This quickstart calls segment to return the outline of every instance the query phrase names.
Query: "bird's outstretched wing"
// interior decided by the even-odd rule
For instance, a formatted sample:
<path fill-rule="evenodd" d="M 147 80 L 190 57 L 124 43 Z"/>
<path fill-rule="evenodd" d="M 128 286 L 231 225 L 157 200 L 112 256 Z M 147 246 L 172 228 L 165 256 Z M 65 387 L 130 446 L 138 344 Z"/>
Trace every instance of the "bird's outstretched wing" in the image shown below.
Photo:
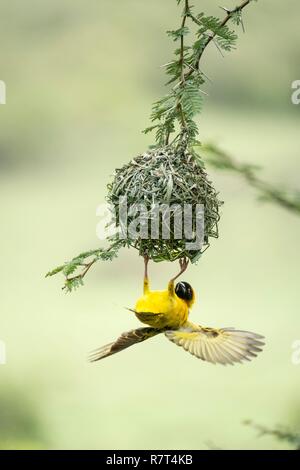
<path fill-rule="evenodd" d="M 124 333 L 114 342 L 112 342 L 92 352 L 89 357 L 89 362 L 95 362 L 99 360 L 107 357 L 123 350 L 133 345 L 144 341 L 162 332 L 162 330 L 157 329 L 149 327 L 144 327 L 129 331 Z"/>
<path fill-rule="evenodd" d="M 218 329 L 201 327 L 188 322 L 183 327 L 178 330 L 169 330 L 164 333 L 168 339 L 192 354 L 201 359 L 215 364 L 217 363 L 225 365 L 230 364 L 232 365 L 237 362 L 241 362 L 245 360 L 249 361 L 256 356 L 261 350 L 265 343 L 262 341 L 264 337 L 251 332 L 239 330 L 232 328 L 226 328 Z"/>

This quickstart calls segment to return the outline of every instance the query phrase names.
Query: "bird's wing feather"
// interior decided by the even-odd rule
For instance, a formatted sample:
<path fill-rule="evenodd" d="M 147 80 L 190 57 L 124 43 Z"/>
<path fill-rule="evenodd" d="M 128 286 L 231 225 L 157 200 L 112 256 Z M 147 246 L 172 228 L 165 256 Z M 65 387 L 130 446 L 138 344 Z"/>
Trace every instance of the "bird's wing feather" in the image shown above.
<path fill-rule="evenodd" d="M 264 345 L 263 336 L 247 331 L 237 330 L 233 328 L 223 328 L 219 329 L 200 327 L 189 322 L 181 328 L 177 330 L 169 330 L 165 332 L 166 337 L 171 341 L 180 346 L 198 358 L 215 364 L 217 363 L 225 365 L 230 364 L 232 365 L 237 362 L 248 361 L 257 356 Z"/>
<path fill-rule="evenodd" d="M 160 330 L 149 327 L 144 327 L 129 331 L 124 333 L 114 342 L 109 343 L 98 349 L 92 352 L 89 357 L 89 362 L 95 362 L 99 360 L 114 354 L 123 350 L 133 345 L 144 341 L 162 332 Z"/>

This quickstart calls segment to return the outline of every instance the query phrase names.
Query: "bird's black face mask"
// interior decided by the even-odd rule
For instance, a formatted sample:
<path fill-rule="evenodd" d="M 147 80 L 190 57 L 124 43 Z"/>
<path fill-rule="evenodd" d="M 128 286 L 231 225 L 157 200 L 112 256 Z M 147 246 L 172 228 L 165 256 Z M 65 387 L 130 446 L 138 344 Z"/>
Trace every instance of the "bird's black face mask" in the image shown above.
<path fill-rule="evenodd" d="M 175 290 L 176 295 L 180 298 L 187 301 L 191 301 L 193 298 L 193 290 L 190 284 L 186 283 L 188 282 L 181 282 L 177 283 Z"/>

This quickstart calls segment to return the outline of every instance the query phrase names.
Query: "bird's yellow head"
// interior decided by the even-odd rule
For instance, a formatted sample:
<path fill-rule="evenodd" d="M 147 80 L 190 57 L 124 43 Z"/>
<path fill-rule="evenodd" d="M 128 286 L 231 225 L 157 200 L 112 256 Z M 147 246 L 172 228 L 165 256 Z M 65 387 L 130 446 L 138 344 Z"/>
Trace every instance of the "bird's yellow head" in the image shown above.
<path fill-rule="evenodd" d="M 175 290 L 176 295 L 181 299 L 187 304 L 189 308 L 191 308 L 195 301 L 195 293 L 192 287 L 189 283 L 182 281 L 177 283 Z"/>

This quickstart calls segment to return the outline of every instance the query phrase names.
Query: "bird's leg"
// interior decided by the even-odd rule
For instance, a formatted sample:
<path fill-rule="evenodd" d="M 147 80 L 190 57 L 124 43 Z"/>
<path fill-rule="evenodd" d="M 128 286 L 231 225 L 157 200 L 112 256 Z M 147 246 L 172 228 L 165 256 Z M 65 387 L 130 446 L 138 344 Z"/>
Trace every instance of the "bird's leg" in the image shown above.
<path fill-rule="evenodd" d="M 188 266 L 189 262 L 189 260 L 186 257 L 179 259 L 180 271 L 173 279 L 170 280 L 174 281 L 185 272 Z"/>
<path fill-rule="evenodd" d="M 180 271 L 175 277 L 170 280 L 168 286 L 168 290 L 171 295 L 174 295 L 175 291 L 174 290 L 174 281 L 185 272 L 188 266 L 189 262 L 189 260 L 185 257 L 179 259 Z"/>
<path fill-rule="evenodd" d="M 147 294 L 149 291 L 149 286 L 148 269 L 149 257 L 148 255 L 144 255 L 144 279 L 143 288 L 144 294 Z"/>

